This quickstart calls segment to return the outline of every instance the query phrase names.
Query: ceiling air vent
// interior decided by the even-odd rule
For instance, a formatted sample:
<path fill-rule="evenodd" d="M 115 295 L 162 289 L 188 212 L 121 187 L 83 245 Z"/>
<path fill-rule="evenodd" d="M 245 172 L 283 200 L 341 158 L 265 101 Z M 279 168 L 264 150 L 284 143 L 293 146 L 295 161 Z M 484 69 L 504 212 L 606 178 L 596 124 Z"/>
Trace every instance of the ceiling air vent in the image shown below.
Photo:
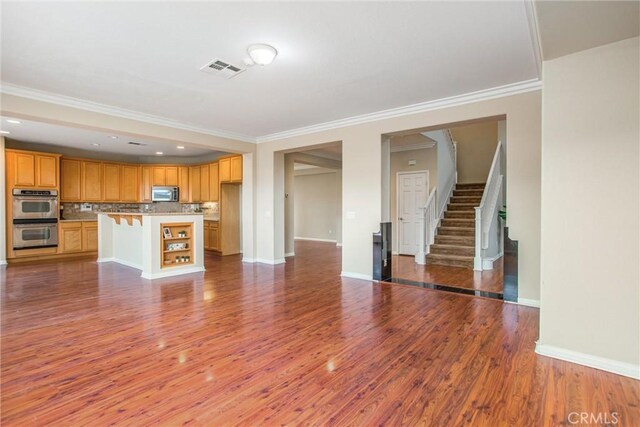
<path fill-rule="evenodd" d="M 233 65 L 225 61 L 216 58 L 200 68 L 200 70 L 211 74 L 217 75 L 224 78 L 229 79 L 241 73 L 247 69 L 245 68 L 241 68 Z"/>
<path fill-rule="evenodd" d="M 141 146 L 145 146 L 148 144 L 137 142 L 129 141 L 128 144 L 130 145 Z"/>

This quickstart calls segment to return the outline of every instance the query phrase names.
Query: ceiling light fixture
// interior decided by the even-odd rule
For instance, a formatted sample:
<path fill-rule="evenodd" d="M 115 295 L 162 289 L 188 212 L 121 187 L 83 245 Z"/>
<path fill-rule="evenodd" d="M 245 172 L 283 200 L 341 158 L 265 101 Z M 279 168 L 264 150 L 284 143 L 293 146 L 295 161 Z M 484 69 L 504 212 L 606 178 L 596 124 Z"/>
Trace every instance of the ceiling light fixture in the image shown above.
<path fill-rule="evenodd" d="M 6 135 L 11 134 L 9 133 L 11 132 L 2 130 L 1 129 L 0 134 Z"/>
<path fill-rule="evenodd" d="M 6 120 L 8 123 L 15 124 L 21 124 L 21 121 L 13 119 L 8 119 Z"/>
<path fill-rule="evenodd" d="M 183 149 L 186 147 L 182 146 L 177 146 L 177 149 Z"/>
<path fill-rule="evenodd" d="M 163 155 L 163 152 L 159 151 L 158 151 L 154 154 L 159 155 Z"/>
<path fill-rule="evenodd" d="M 100 144 L 98 143 L 94 143 L 91 145 L 96 146 L 100 146 Z"/>
<path fill-rule="evenodd" d="M 109 136 L 110 139 L 117 139 L 120 137 L 116 136 Z"/>
<path fill-rule="evenodd" d="M 254 44 L 248 47 L 247 52 L 255 64 L 262 65 L 268 65 L 274 60 L 278 53 L 276 49 L 270 45 L 264 44 Z"/>

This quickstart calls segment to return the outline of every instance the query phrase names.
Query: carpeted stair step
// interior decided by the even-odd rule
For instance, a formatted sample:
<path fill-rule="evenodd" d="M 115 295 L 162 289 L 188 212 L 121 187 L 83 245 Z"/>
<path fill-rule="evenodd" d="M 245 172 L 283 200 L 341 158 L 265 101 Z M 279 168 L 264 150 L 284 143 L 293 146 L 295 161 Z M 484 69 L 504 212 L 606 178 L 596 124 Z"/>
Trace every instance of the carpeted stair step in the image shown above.
<path fill-rule="evenodd" d="M 473 257 L 475 253 L 475 247 L 464 246 L 450 245 L 434 244 L 430 246 L 430 254 L 436 254 L 453 255 L 462 256 Z"/>
<path fill-rule="evenodd" d="M 468 183 L 462 184 L 458 183 L 457 185 L 456 183 L 456 190 L 475 189 L 484 189 L 485 187 L 485 183 Z"/>
<path fill-rule="evenodd" d="M 453 192 L 453 196 L 456 197 L 460 196 L 465 197 L 482 197 L 484 190 L 485 189 L 467 189 L 461 190 L 456 188 Z"/>
<path fill-rule="evenodd" d="M 454 218 L 463 219 L 475 219 L 475 211 L 466 211 L 463 210 L 459 211 L 445 211 L 444 218 L 445 219 L 456 219 Z"/>
<path fill-rule="evenodd" d="M 482 197 L 470 196 L 472 197 L 462 196 L 454 196 L 450 198 L 450 203 L 453 204 L 474 204 L 476 207 L 480 204 Z"/>
<path fill-rule="evenodd" d="M 475 236 L 475 228 L 461 227 L 444 227 L 440 226 L 437 231 L 437 235 L 450 236 Z"/>
<path fill-rule="evenodd" d="M 452 245 L 470 247 L 475 248 L 475 235 L 470 237 L 468 236 L 444 235 L 436 235 L 435 240 L 435 244 L 448 245 Z"/>
<path fill-rule="evenodd" d="M 474 211 L 474 208 L 478 206 L 475 204 L 460 203 L 452 204 L 450 203 L 447 208 L 447 210 L 452 211 Z"/>
<path fill-rule="evenodd" d="M 428 254 L 427 257 L 427 264 L 431 264 L 452 266 L 466 268 L 473 268 L 473 257 L 458 256 L 454 255 L 434 254 Z"/>
<path fill-rule="evenodd" d="M 440 225 L 444 227 L 462 227 L 471 228 L 475 227 L 475 218 L 448 218 L 444 217 L 441 221 Z"/>

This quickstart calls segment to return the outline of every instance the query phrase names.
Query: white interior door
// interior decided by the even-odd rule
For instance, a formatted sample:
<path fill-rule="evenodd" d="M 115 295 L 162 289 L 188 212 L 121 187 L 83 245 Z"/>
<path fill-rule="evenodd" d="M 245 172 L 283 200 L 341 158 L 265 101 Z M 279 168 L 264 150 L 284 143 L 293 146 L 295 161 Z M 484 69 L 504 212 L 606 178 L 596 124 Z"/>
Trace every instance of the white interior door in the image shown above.
<path fill-rule="evenodd" d="M 421 171 L 419 172 L 399 172 L 397 176 L 397 198 L 398 240 L 398 253 L 402 255 L 414 255 L 418 252 L 419 236 L 424 213 L 423 208 L 426 202 L 429 184 L 428 179 L 428 171 Z"/>

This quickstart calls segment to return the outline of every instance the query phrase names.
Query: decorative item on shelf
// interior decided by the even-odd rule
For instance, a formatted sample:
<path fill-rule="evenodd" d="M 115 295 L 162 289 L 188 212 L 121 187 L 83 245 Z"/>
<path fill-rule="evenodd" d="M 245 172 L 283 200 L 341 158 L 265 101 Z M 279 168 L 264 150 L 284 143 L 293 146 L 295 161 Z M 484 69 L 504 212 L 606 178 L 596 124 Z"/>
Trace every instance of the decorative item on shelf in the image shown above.
<path fill-rule="evenodd" d="M 167 249 L 168 251 L 185 250 L 187 249 L 187 243 L 182 242 L 180 243 L 170 243 L 167 245 Z"/>
<path fill-rule="evenodd" d="M 164 238 L 172 238 L 172 234 L 170 228 L 166 227 L 164 227 L 163 230 L 163 234 Z"/>
<path fill-rule="evenodd" d="M 186 237 L 187 235 L 186 231 L 179 231 L 178 233 L 178 237 Z"/>
<path fill-rule="evenodd" d="M 499 209 L 498 215 L 502 220 L 506 221 L 507 212 L 506 209 L 506 204 L 500 211 Z"/>
<path fill-rule="evenodd" d="M 178 263 L 180 262 L 180 256 L 176 256 L 175 258 L 175 262 Z"/>
<path fill-rule="evenodd" d="M 182 256 L 182 261 L 180 262 L 184 263 L 188 262 L 187 258 L 189 257 L 185 256 Z"/>

